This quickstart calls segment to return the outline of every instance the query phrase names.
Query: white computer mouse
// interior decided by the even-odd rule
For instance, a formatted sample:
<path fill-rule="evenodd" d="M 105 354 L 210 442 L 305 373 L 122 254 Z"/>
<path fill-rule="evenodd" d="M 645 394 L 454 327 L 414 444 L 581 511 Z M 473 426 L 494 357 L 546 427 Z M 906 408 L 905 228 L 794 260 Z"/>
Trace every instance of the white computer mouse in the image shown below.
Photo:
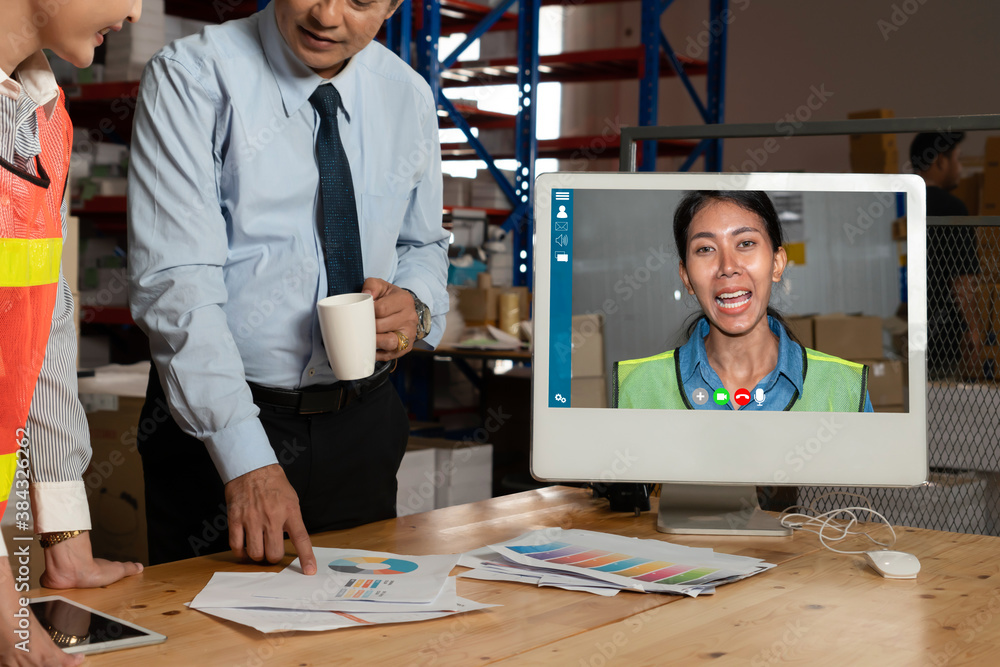
<path fill-rule="evenodd" d="M 883 550 L 864 552 L 870 565 L 881 575 L 886 578 L 899 579 L 915 579 L 921 567 L 917 557 L 909 553 L 897 551 Z"/>

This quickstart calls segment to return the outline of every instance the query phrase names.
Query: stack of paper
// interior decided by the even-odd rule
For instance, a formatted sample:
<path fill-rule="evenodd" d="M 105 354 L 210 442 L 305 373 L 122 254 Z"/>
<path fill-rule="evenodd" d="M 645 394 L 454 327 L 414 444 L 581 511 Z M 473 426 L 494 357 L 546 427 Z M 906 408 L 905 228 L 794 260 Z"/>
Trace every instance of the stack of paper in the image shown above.
<path fill-rule="evenodd" d="M 359 550 L 315 548 L 319 571 L 314 577 L 303 574 L 298 559 L 279 573 L 218 573 L 189 605 L 206 613 L 254 627 L 263 632 L 283 632 L 295 630 L 326 630 L 363 625 L 419 621 L 496 606 L 478 603 L 458 597 L 455 577 L 447 576 L 458 560 L 458 555 L 408 556 Z"/>
<path fill-rule="evenodd" d="M 611 596 L 620 591 L 672 593 L 693 596 L 713 593 L 716 586 L 751 576 L 775 566 L 759 559 L 718 553 L 708 548 L 692 548 L 657 540 L 644 540 L 588 531 L 551 528 L 527 533 L 513 540 L 463 555 L 459 564 L 473 569 L 458 576 L 491 580 L 520 581 L 543 586 L 553 586 Z"/>

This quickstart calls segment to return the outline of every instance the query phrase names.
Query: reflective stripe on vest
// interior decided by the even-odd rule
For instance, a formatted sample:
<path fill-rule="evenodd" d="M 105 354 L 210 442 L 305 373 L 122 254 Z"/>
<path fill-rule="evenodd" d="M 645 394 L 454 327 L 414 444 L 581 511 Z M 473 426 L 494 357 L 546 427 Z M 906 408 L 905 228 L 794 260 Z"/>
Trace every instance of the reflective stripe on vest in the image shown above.
<path fill-rule="evenodd" d="M 25 239 L 0 238 L 0 287 L 27 287 L 54 284 L 58 281 L 63 241 L 59 238 Z"/>
<path fill-rule="evenodd" d="M 36 112 L 42 154 L 35 161 L 36 175 L 20 171 L 13 165 L 0 160 L 0 317 L 0 513 L 4 510 L 16 469 L 17 454 L 51 330 L 53 309 L 56 298 L 63 241 L 61 212 L 72 143 L 72 129 L 65 107 L 65 99 L 62 90 L 49 118 L 40 108 Z"/>
<path fill-rule="evenodd" d="M 783 410 L 814 412 L 864 412 L 868 367 L 803 347 L 803 394 L 794 398 Z M 654 409 L 694 409 L 680 387 L 677 350 L 672 350 L 649 358 L 616 362 L 614 366 L 614 406 L 621 408 Z"/>
<path fill-rule="evenodd" d="M 0 455 L 0 503 L 6 502 L 13 484 L 16 472 L 18 452 L 11 453 Z"/>

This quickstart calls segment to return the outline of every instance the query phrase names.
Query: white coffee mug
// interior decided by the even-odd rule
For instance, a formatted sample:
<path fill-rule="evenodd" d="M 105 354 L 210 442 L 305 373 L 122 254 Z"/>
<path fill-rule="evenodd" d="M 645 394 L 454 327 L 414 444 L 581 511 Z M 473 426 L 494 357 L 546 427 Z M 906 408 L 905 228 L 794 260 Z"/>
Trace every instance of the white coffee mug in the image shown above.
<path fill-rule="evenodd" d="M 339 380 L 356 380 L 370 376 L 374 371 L 376 356 L 376 343 L 374 301 L 370 294 L 350 293 L 326 297 L 318 302 L 318 315 L 325 348 L 333 372 Z"/>

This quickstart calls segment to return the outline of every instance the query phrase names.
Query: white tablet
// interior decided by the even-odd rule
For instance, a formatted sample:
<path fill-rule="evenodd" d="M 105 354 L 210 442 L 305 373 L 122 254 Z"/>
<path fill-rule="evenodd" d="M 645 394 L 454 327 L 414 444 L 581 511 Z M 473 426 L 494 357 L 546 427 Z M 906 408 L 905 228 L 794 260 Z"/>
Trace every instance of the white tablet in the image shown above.
<path fill-rule="evenodd" d="M 47 630 L 55 643 L 67 653 L 98 653 L 165 642 L 165 636 L 90 608 L 60 596 L 45 596 L 30 600 L 30 608 L 43 628 Z"/>

